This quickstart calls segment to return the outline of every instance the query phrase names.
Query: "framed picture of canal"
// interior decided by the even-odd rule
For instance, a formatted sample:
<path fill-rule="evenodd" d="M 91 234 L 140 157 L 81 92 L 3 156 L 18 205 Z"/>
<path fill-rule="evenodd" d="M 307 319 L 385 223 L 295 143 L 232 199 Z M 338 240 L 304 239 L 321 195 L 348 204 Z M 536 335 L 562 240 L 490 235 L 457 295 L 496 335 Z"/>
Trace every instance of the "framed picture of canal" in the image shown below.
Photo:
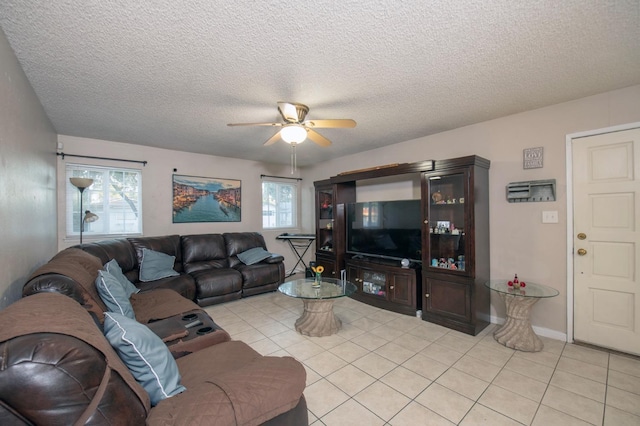
<path fill-rule="evenodd" d="M 178 175 L 173 174 L 173 223 L 212 222 L 241 222 L 241 181 L 237 180 Z"/>

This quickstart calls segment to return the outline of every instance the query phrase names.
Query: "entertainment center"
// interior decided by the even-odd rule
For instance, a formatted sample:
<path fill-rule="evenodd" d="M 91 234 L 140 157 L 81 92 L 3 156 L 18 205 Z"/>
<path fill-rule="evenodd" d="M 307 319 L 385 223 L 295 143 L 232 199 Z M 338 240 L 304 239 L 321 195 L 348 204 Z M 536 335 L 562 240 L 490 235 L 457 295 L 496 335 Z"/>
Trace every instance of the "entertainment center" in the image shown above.
<path fill-rule="evenodd" d="M 323 266 L 326 273 L 333 277 L 340 277 L 343 270 L 347 279 L 356 285 L 357 291 L 350 297 L 375 306 L 410 315 L 422 310 L 421 318 L 474 336 L 489 324 L 490 295 L 484 284 L 489 278 L 489 198 L 488 177 L 489 161 L 476 155 L 454 159 L 425 161 L 392 165 L 345 173 L 314 183 L 316 195 L 316 263 Z M 420 178 L 420 200 L 382 200 L 363 202 L 356 199 L 356 187 L 370 179 L 417 174 Z"/>

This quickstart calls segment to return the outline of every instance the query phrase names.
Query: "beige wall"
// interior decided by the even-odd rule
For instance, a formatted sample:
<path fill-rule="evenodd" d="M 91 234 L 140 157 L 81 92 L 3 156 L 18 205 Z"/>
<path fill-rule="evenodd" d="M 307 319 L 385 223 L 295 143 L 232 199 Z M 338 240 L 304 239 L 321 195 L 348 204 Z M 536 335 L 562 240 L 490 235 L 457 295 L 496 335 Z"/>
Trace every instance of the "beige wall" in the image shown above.
<path fill-rule="evenodd" d="M 295 262 L 288 246 L 274 238 L 284 231 L 262 231 L 261 174 L 291 177 L 289 165 L 276 165 L 243 160 L 169 150 L 124 143 L 60 135 L 57 140 L 63 144 L 63 151 L 68 154 L 83 155 L 133 160 L 148 161 L 146 167 L 139 164 L 79 158 L 68 156 L 58 162 L 58 248 L 62 249 L 79 243 L 78 237 L 67 239 L 65 227 L 65 163 L 89 164 L 118 167 L 138 168 L 142 171 L 143 199 L 142 211 L 143 217 L 143 232 L 145 236 L 176 234 L 184 235 L 189 234 L 253 231 L 261 232 L 264 236 L 269 250 L 286 256 L 286 268 L 291 268 Z M 172 224 L 172 176 L 177 168 L 176 174 L 241 180 L 242 190 L 242 205 L 241 222 Z M 89 242 L 93 240 L 85 234 L 82 242 Z"/>
<path fill-rule="evenodd" d="M 510 278 L 516 272 L 520 278 L 548 285 L 560 290 L 560 296 L 539 302 L 534 309 L 532 323 L 548 336 L 560 338 L 566 333 L 567 291 L 566 258 L 566 189 L 565 140 L 567 134 L 640 121 L 640 85 L 472 125 L 446 132 L 326 162 L 304 171 L 305 184 L 346 171 L 380 165 L 432 159 L 436 160 L 476 154 L 491 160 L 490 178 L 491 278 Z M 505 198 L 505 186 L 510 182 L 539 179 L 557 179 L 557 201 L 513 204 L 508 203 Z M 524 170 L 522 166 L 523 148 L 544 146 L 544 168 Z M 559 224 L 541 224 L 541 215 L 543 210 L 556 210 L 559 214 Z M 498 298 L 492 295 L 492 315 L 504 318 L 504 307 Z"/>
<path fill-rule="evenodd" d="M 7 41 L 4 34 L 0 29 L 0 241 L 0 309 L 20 298 L 23 284 L 32 271 L 56 253 L 56 225 L 55 162 L 56 134 Z"/>

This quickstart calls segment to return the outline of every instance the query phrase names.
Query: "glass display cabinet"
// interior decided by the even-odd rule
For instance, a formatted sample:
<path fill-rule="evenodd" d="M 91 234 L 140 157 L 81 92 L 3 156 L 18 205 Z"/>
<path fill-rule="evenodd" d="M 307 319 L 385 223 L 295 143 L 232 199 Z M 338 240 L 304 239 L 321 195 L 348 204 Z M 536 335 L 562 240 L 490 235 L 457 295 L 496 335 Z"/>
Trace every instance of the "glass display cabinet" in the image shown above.
<path fill-rule="evenodd" d="M 490 295 L 484 284 L 489 278 L 489 194 L 488 177 L 489 161 L 476 155 L 449 160 L 437 161 L 434 170 L 422 174 L 423 238 L 423 253 L 422 266 L 423 288 L 422 301 L 423 319 L 466 333 L 475 335 L 488 325 L 490 313 Z"/>
<path fill-rule="evenodd" d="M 315 249 L 317 265 L 322 265 L 326 276 L 332 278 L 340 278 L 340 272 L 344 267 L 345 243 L 345 203 L 355 202 L 355 182 L 333 184 L 328 180 L 314 181 L 315 193 L 316 243 Z"/>

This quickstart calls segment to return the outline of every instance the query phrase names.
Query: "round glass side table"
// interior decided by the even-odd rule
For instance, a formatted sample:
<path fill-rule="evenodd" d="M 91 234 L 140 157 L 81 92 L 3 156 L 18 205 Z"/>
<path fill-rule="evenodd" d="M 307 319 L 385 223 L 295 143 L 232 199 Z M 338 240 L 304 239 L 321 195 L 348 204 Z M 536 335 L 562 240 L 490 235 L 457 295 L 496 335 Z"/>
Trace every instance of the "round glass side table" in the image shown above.
<path fill-rule="evenodd" d="M 526 287 L 516 288 L 507 285 L 508 280 L 491 280 L 484 284 L 491 290 L 497 292 L 505 303 L 506 309 L 506 321 L 494 334 L 494 338 L 500 343 L 507 347 L 523 351 L 534 352 L 542 350 L 544 345 L 540 338 L 533 331 L 530 320 L 531 309 L 536 302 L 543 298 L 555 297 L 559 294 L 558 290 L 544 285 L 526 281 Z"/>

